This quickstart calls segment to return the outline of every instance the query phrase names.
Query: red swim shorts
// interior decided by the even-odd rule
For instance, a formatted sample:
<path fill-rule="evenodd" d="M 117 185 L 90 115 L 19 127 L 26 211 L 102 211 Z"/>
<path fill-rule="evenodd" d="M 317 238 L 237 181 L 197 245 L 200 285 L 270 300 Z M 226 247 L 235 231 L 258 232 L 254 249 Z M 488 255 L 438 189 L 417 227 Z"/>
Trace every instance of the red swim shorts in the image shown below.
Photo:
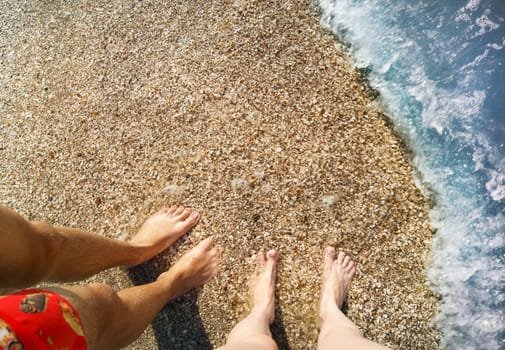
<path fill-rule="evenodd" d="M 38 289 L 30 289 L 0 297 L 0 350 L 47 350 L 60 350 L 87 349 L 86 343 L 80 318 L 69 302 L 56 293 Z"/>

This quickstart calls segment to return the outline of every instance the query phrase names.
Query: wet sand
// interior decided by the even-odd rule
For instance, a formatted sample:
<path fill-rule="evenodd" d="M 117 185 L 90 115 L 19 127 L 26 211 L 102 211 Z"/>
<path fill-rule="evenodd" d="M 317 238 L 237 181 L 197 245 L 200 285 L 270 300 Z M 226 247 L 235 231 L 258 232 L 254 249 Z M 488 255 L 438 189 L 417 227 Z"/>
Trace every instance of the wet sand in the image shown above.
<path fill-rule="evenodd" d="M 222 272 L 206 286 L 168 305 L 131 349 L 205 349 L 222 345 L 231 328 L 247 313 L 247 275 L 253 270 L 249 257 L 258 249 L 276 248 L 281 252 L 277 299 L 278 313 L 272 330 L 281 349 L 314 349 L 317 338 L 317 309 L 323 248 L 330 244 L 351 254 L 359 267 L 348 301 L 348 314 L 368 338 L 398 349 L 438 349 L 439 333 L 431 323 L 438 303 L 425 278 L 433 234 L 428 221 L 429 202 L 415 186 L 414 173 L 402 143 L 377 109 L 375 99 L 351 64 L 345 48 L 320 26 L 315 6 L 309 1 L 203 1 L 151 2 L 117 1 L 19 2 L 11 0 L 0 3 L 0 201 L 31 219 L 44 220 L 54 224 L 78 227 L 110 237 L 128 239 L 151 212 L 164 205 L 178 203 L 196 208 L 204 216 L 200 224 L 176 246 L 149 263 L 132 270 L 111 269 L 89 280 L 105 282 L 119 289 L 150 280 L 201 239 L 213 235 L 223 250 Z"/>

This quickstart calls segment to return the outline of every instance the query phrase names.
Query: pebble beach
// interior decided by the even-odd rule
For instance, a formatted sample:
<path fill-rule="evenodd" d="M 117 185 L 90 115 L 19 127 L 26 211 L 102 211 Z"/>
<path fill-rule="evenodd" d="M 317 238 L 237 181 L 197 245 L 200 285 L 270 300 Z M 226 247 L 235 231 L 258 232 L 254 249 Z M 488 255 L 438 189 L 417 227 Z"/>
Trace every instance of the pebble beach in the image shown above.
<path fill-rule="evenodd" d="M 316 349 L 322 250 L 329 244 L 350 254 L 358 266 L 345 311 L 369 339 L 395 349 L 438 349 L 441 335 L 432 322 L 439 303 L 426 278 L 434 232 L 428 223 L 429 197 L 415 185 L 420 181 L 410 163 L 408 150 L 380 110 L 378 96 L 367 87 L 364 77 L 354 69 L 346 47 L 320 25 L 316 4 L 306 0 L 265 1 L 19 1 L 5 0 L 0 5 L 0 202 L 30 219 L 79 228 L 107 237 L 128 240 L 148 216 L 164 205 L 179 204 L 197 209 L 203 216 L 198 226 L 159 257 L 134 269 L 113 268 L 83 282 L 103 282 L 119 289 L 150 281 L 203 238 L 213 236 L 222 251 L 221 269 L 216 279 L 169 304 L 130 349 L 211 349 L 223 345 L 231 328 L 248 313 L 247 279 L 253 269 L 251 257 L 257 250 L 274 248 L 280 251 L 277 288 L 277 315 L 271 330 L 280 349 Z"/>

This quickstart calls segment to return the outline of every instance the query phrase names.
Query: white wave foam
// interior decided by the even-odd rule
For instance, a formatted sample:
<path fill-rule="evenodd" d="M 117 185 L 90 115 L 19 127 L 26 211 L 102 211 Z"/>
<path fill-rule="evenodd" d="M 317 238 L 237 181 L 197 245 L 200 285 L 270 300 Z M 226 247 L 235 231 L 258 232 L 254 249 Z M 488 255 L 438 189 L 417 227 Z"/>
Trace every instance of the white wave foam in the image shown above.
<path fill-rule="evenodd" d="M 464 8 L 469 10 L 471 11 L 476 11 L 480 4 L 480 0 L 469 0 L 467 4 L 466 4 Z"/>
<path fill-rule="evenodd" d="M 497 170 L 490 170 L 490 178 L 488 182 L 486 182 L 486 188 L 489 192 L 494 201 L 500 201 L 505 199 L 505 166 Z"/>
<path fill-rule="evenodd" d="M 488 17 L 491 13 L 489 9 L 486 9 L 482 15 L 478 18 L 477 18 L 475 22 L 476 24 L 479 28 L 477 35 L 483 35 L 486 33 L 490 32 L 499 28 L 500 26 L 499 24 L 493 21 Z"/>

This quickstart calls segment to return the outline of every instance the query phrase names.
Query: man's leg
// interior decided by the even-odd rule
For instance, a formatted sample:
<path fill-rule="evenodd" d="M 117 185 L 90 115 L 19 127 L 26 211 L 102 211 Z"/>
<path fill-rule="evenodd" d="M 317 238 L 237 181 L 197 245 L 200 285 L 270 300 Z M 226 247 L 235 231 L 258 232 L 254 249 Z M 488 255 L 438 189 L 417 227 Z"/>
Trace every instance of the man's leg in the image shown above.
<path fill-rule="evenodd" d="M 100 284 L 53 288 L 49 289 L 68 299 L 82 320 L 85 336 L 88 343 L 88 349 L 117 349 L 126 346 L 136 339 L 144 330 L 168 301 L 172 300 L 188 291 L 205 283 L 213 277 L 218 271 L 219 255 L 214 247 L 212 238 L 208 238 L 184 255 L 172 268 L 160 275 L 155 282 L 122 290 L 116 293 L 108 285 Z"/>
<path fill-rule="evenodd" d="M 162 209 L 148 218 L 134 238 L 129 242 L 125 242 L 82 231 L 77 229 L 57 227 L 38 222 L 29 222 L 8 208 L 0 206 L 0 246 L 5 248 L 0 256 L 0 288 L 20 288 L 32 285 L 42 280 L 57 281 L 72 281 L 86 278 L 102 270 L 116 266 L 132 266 L 148 260 L 166 249 L 185 233 L 195 226 L 199 219 L 199 214 L 193 210 L 174 206 Z"/>
<path fill-rule="evenodd" d="M 336 253 L 334 248 L 328 246 L 324 252 L 323 281 L 320 304 L 320 320 L 321 324 L 318 345 L 318 350 L 350 349 L 357 350 L 364 349 L 362 350 L 388 349 L 364 338 L 356 325 L 345 316 L 341 309 L 347 295 L 353 277 L 356 269 L 352 260 L 345 253 L 340 252 L 337 258 L 335 258 Z"/>
<path fill-rule="evenodd" d="M 262 350 L 277 349 L 277 346 L 271 336 L 269 325 L 273 322 L 275 303 L 275 292 L 276 266 L 278 258 L 278 253 L 272 249 L 266 256 L 261 251 L 257 256 L 257 272 L 251 279 L 250 283 L 251 305 L 252 309 L 249 315 L 235 326 L 228 337 L 226 345 L 219 350 Z"/>

